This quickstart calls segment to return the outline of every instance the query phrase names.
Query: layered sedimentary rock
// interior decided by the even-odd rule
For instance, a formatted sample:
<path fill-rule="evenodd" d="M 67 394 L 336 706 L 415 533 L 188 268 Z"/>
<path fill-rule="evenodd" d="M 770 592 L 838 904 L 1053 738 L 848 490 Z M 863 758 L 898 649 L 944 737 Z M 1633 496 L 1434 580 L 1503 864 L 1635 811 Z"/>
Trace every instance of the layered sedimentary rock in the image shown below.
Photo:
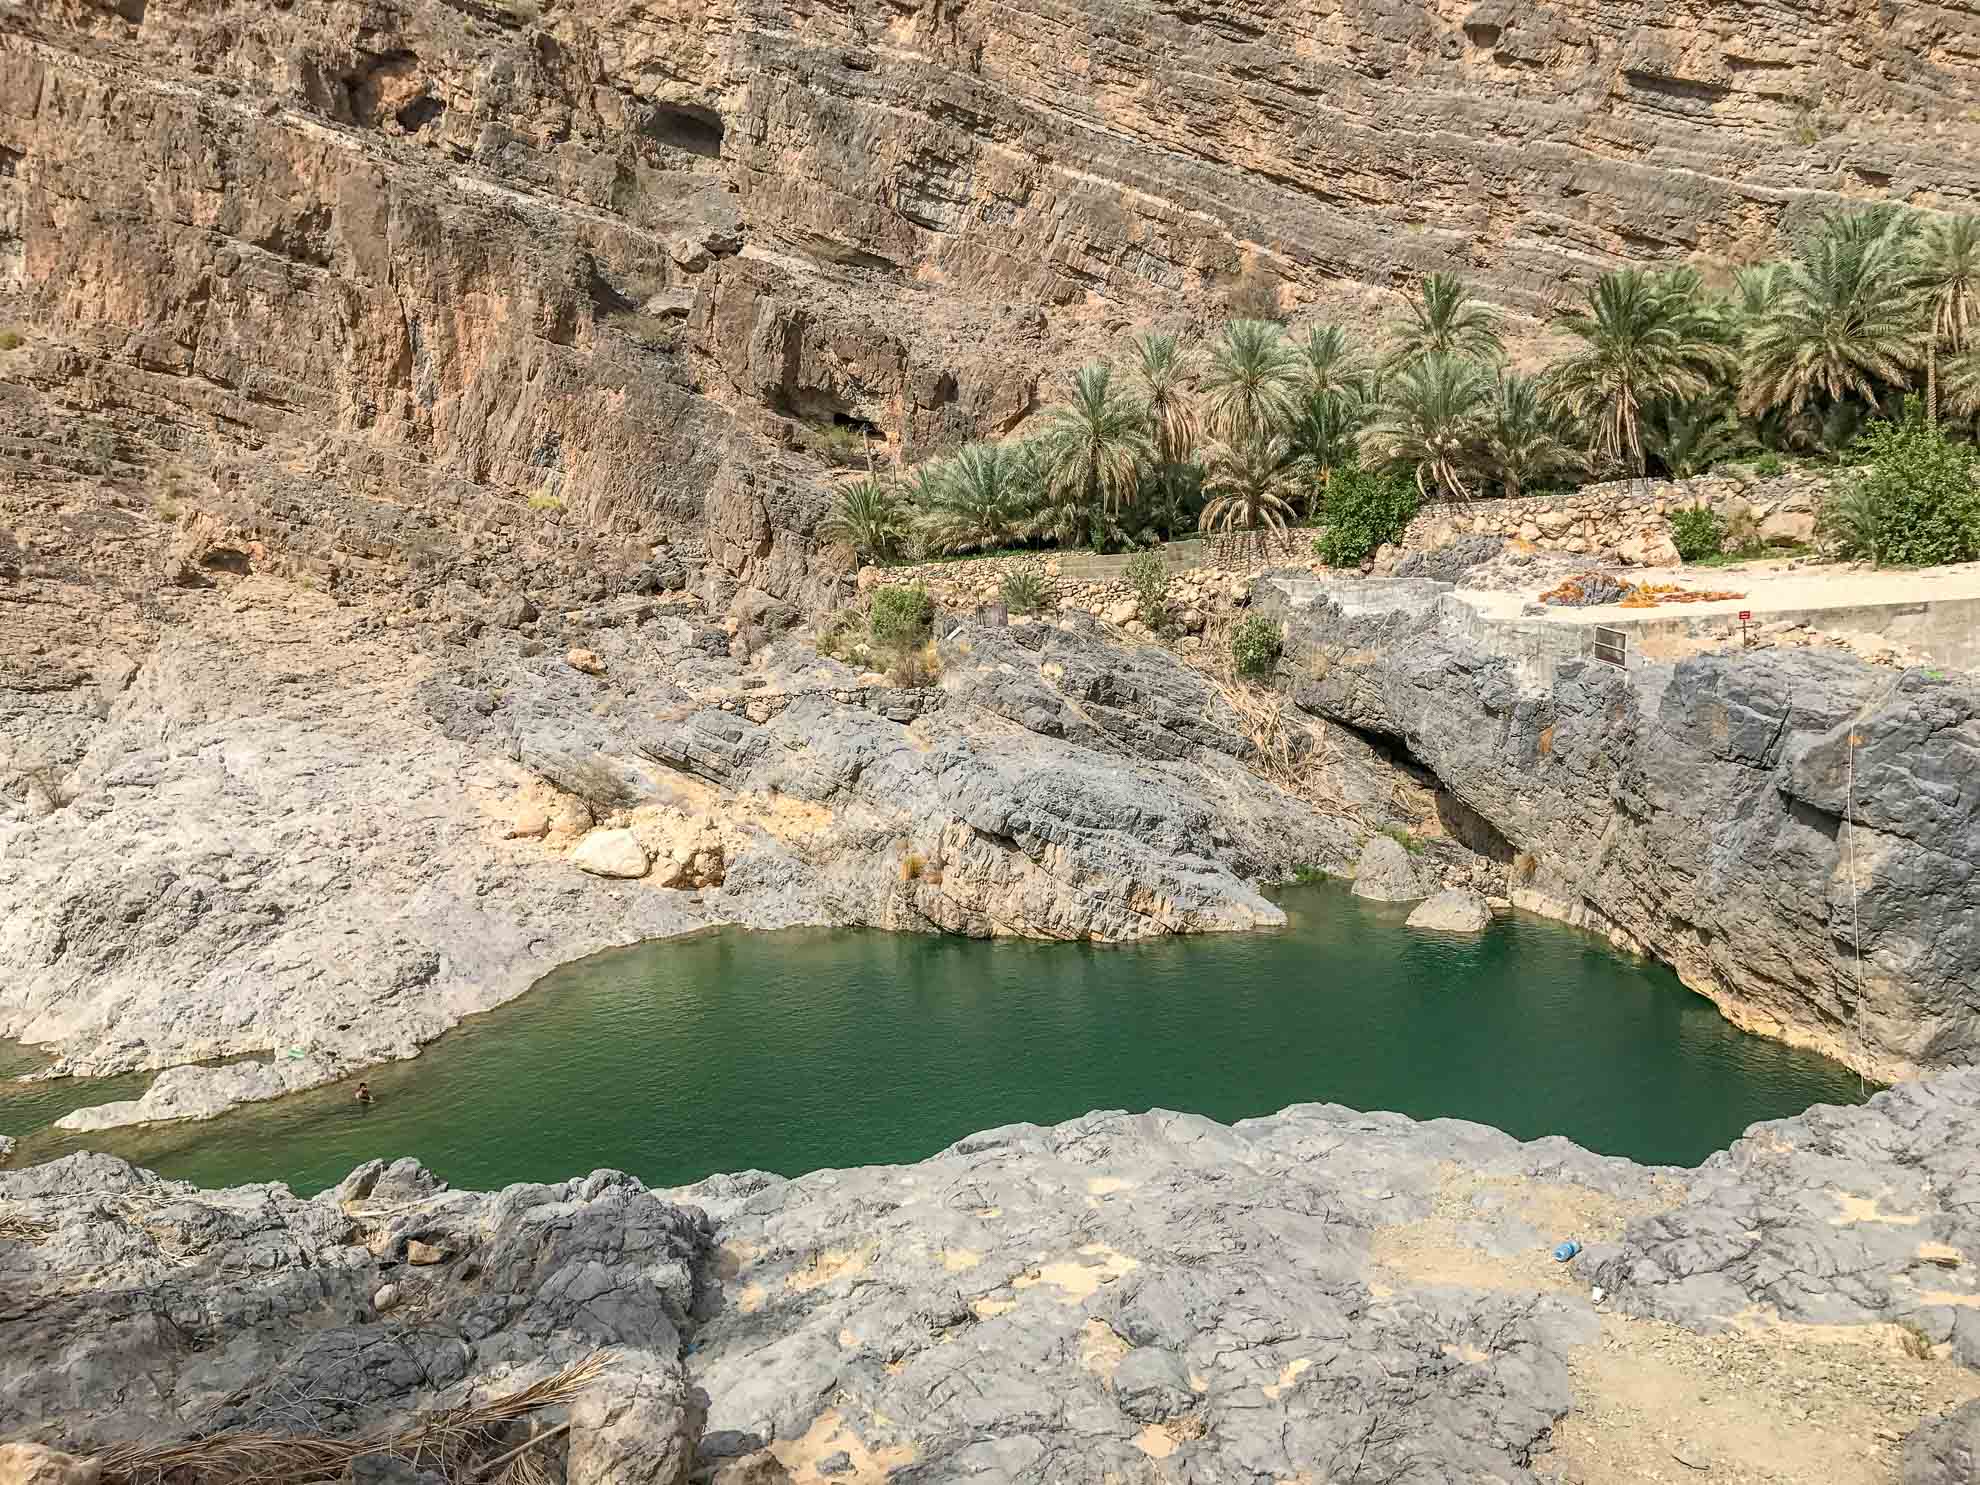
<path fill-rule="evenodd" d="M 1515 901 L 1609 932 L 1618 942 L 1661 957 L 1740 1025 L 1819 1049 L 1881 1079 L 1972 1061 L 1980 1048 L 1980 788 L 1980 691 L 1970 676 L 1930 668 L 1892 672 L 1835 652 L 1706 653 L 1671 665 L 1564 662 L 1548 686 L 1526 685 L 1517 659 L 1448 582 L 1372 579 L 1312 591 L 1312 584 L 1285 583 L 1291 694 L 1310 712 L 1398 742 L 1521 852 L 1512 872 Z"/>
<path fill-rule="evenodd" d="M 1182 1113 L 1094 1114 L 1048 1130 L 1022 1124 L 974 1136 L 918 1165 L 821 1172 L 792 1181 L 754 1171 L 657 1193 L 616 1172 L 486 1194 L 448 1191 L 414 1162 L 371 1163 L 313 1201 L 271 1185 L 205 1193 L 93 1155 L 0 1175 L 0 1432 L 86 1455 L 132 1438 L 162 1441 L 227 1429 L 351 1438 L 401 1427 L 413 1413 L 514 1391 L 601 1347 L 606 1371 L 575 1403 L 539 1417 L 538 1460 L 552 1479 L 585 1482 L 983 1480 L 1644 1480 L 1682 1467 L 1732 1481 L 1839 1481 L 1950 1481 L 1980 1386 L 1980 1237 L 1970 1197 L 1980 1082 L 1969 1072 L 1756 1128 L 1695 1172 L 1645 1169 L 1550 1138 L 1526 1145 L 1481 1126 L 1307 1105 L 1229 1127 Z M 425 1481 L 415 1465 L 369 1456 L 353 1478 Z M 481 1441 L 484 1457 L 528 1440 L 522 1426 Z M 1584 1244 L 1572 1266 L 1548 1256 L 1568 1236 Z"/>
<path fill-rule="evenodd" d="M 1842 200 L 1964 203 L 1980 184 L 1968 157 L 1980 46 L 1971 15 L 1956 6 L 1551 4 L 1438 7 L 1370 0 L 1329 7 L 911 4 L 885 13 L 748 0 L 704 6 L 414 0 L 273 8 L 237 0 L 32 0 L 0 16 L 0 419 L 27 569 L 73 557 L 47 523 L 109 503 L 120 543 L 157 535 L 130 512 L 212 510 L 238 530 L 258 565 L 294 561 L 326 581 L 396 583 L 490 534 L 550 562 L 575 540 L 703 539 L 729 577 L 808 606 L 829 601 L 840 566 L 815 544 L 819 436 L 875 437 L 882 459 L 1013 426 L 1040 402 L 1040 380 L 1151 315 L 1204 323 L 1232 309 L 1347 308 L 1431 268 L 1462 267 L 1491 298 L 1538 313 L 1603 264 L 1683 255 L 1721 266 L 1770 252 L 1799 218 Z M 563 508 L 548 534 L 522 503 Z"/>

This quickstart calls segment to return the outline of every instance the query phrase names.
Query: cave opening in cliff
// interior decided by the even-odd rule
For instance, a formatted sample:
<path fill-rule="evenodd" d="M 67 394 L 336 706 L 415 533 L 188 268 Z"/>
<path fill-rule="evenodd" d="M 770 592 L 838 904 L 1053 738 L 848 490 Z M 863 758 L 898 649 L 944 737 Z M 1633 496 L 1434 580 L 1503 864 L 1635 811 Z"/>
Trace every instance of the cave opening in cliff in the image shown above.
<path fill-rule="evenodd" d="M 423 92 L 398 109 L 395 118 L 401 129 L 408 134 L 415 133 L 441 116 L 447 107 L 443 101 Z"/>
<path fill-rule="evenodd" d="M 655 104 L 638 129 L 642 136 L 664 147 L 709 159 L 719 159 L 724 135 L 724 128 L 719 114 L 713 109 L 687 104 Z"/>
<path fill-rule="evenodd" d="M 1442 833 L 1476 853 L 1504 865 L 1512 862 L 1516 853 L 1514 846 L 1488 818 L 1455 795 L 1429 766 L 1420 761 L 1403 736 L 1359 728 L 1343 726 L 1420 787 L 1429 792 Z"/>
<path fill-rule="evenodd" d="M 834 411 L 831 418 L 832 426 L 836 429 L 842 429 L 863 439 L 871 439 L 884 442 L 886 437 L 883 431 L 872 421 L 856 414 L 844 411 Z"/>

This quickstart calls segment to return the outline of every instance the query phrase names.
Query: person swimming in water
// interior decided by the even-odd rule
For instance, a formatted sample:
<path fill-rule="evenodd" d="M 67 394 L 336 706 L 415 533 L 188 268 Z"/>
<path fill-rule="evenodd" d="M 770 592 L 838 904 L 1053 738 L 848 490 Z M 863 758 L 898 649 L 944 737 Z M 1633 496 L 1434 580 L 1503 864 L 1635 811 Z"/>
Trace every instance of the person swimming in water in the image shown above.
<path fill-rule="evenodd" d="M 356 1088 L 355 1101 L 363 1105 L 368 1105 L 373 1101 L 367 1082 L 361 1081 Z"/>

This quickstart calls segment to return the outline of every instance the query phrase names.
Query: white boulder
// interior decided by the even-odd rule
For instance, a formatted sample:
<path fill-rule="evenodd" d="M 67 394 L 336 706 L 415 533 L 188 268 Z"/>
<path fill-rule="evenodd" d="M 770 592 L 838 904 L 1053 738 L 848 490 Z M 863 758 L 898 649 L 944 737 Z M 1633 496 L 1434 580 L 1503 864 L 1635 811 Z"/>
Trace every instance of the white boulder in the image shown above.
<path fill-rule="evenodd" d="M 647 875 L 651 863 L 645 849 L 630 829 L 603 829 L 589 831 L 570 853 L 570 861 L 582 871 L 595 876 L 616 879 L 638 879 Z"/>

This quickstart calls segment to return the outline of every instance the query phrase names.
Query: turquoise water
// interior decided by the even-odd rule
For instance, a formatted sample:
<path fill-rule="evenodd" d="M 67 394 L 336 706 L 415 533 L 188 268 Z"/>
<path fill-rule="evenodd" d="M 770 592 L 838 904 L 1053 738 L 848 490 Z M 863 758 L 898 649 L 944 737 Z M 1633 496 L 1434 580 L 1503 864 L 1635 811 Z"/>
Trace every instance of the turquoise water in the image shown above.
<path fill-rule="evenodd" d="M 1584 933 L 1519 916 L 1470 941 L 1406 929 L 1399 910 L 1370 905 L 1332 884 L 1287 891 L 1288 929 L 1110 947 L 981 941 L 853 930 L 723 931 L 601 955 L 557 971 L 525 998 L 462 1026 L 414 1060 L 368 1073 L 379 1101 L 360 1110 L 344 1085 L 236 1111 L 206 1124 L 80 1137 L 35 1134 L 15 1159 L 38 1159 L 73 1148 L 102 1148 L 206 1185 L 278 1178 L 314 1192 L 371 1156 L 415 1155 L 457 1186 L 486 1187 L 618 1167 L 660 1186 L 753 1166 L 780 1172 L 923 1158 L 966 1134 L 1012 1121 L 1051 1123 L 1097 1108 L 1175 1108 L 1230 1121 L 1306 1100 L 1484 1121 L 1526 1138 L 1552 1133 L 1641 1161 L 1693 1164 L 1756 1121 L 1859 1098 L 1857 1077 L 1829 1060 L 1739 1032 L 1665 970 L 1620 956 Z M 27 1133 L 72 1106 L 133 1095 L 134 1079 L 114 1089 L 75 1083 L 0 1085 L 0 1132 Z"/>

